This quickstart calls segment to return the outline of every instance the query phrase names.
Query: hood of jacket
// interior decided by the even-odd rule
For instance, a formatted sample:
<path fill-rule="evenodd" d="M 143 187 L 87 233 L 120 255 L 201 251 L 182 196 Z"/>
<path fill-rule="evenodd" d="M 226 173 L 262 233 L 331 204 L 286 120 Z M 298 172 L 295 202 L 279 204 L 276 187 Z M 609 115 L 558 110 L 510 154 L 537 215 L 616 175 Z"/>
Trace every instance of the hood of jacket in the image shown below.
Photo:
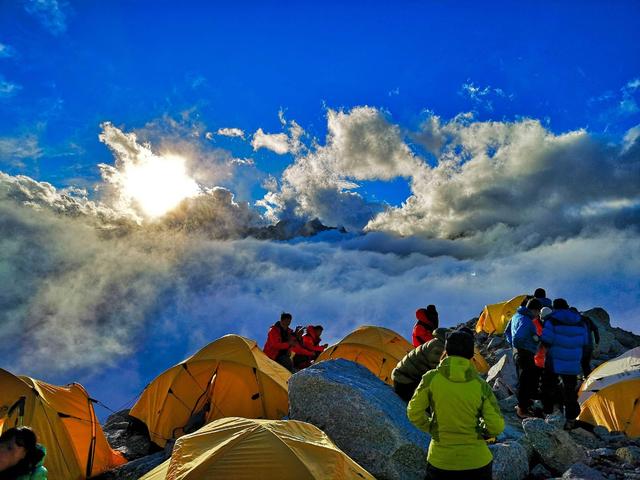
<path fill-rule="evenodd" d="M 574 325 L 579 324 L 582 320 L 581 315 L 568 309 L 563 309 L 559 310 L 554 310 L 550 317 L 561 323 L 568 325 Z"/>
<path fill-rule="evenodd" d="M 535 317 L 534 316 L 530 310 L 525 306 L 520 306 L 516 311 L 516 313 L 527 316 L 527 317 L 531 318 Z"/>
<path fill-rule="evenodd" d="M 450 381 L 458 383 L 468 382 L 474 380 L 478 375 L 470 360 L 459 356 L 448 356 L 442 360 L 437 368 L 438 372 Z"/>

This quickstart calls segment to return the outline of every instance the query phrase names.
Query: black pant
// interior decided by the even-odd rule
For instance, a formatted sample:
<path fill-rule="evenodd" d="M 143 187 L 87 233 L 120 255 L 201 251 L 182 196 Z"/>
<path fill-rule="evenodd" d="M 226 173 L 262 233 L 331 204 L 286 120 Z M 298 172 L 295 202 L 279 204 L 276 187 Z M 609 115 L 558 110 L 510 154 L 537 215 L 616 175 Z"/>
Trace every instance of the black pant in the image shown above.
<path fill-rule="evenodd" d="M 589 346 L 583 347 L 583 351 L 581 361 L 581 367 L 585 378 L 590 374 L 592 370 L 591 365 L 591 361 L 593 352 L 593 348 L 590 344 Z"/>
<path fill-rule="evenodd" d="M 544 412 L 548 414 L 552 413 L 558 384 L 558 378 L 560 378 L 562 383 L 561 388 L 562 399 L 564 406 L 564 413 L 567 420 L 572 420 L 576 419 L 580 412 L 577 389 L 577 375 L 555 374 L 551 368 L 544 368 L 542 384 L 543 384 L 543 400 Z"/>
<path fill-rule="evenodd" d="M 419 384 L 419 382 L 412 383 L 406 384 L 402 383 L 398 383 L 394 380 L 393 385 L 395 393 L 404 401 L 407 403 L 410 401 L 413 395 Z"/>
<path fill-rule="evenodd" d="M 541 370 L 535 365 L 534 358 L 534 353 L 523 349 L 517 349 L 514 354 L 514 358 L 519 376 L 519 385 L 517 395 L 518 401 L 518 405 L 521 409 L 528 410 L 532 404 L 532 399 L 537 393 Z"/>
<path fill-rule="evenodd" d="M 294 369 L 293 365 L 292 360 L 288 352 L 286 353 L 281 354 L 274 360 L 278 363 L 284 367 L 292 373 Z"/>
<path fill-rule="evenodd" d="M 425 480 L 492 480 L 492 462 L 491 462 L 485 466 L 478 469 L 464 470 L 460 471 L 446 470 L 439 469 L 428 463 L 426 473 Z"/>

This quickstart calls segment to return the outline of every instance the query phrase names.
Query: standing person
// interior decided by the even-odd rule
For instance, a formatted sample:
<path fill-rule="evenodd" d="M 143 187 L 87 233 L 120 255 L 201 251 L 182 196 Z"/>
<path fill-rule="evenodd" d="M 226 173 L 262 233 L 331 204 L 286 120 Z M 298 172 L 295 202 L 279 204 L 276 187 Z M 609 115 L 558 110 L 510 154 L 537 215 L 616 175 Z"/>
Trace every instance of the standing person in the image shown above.
<path fill-rule="evenodd" d="M 551 308 L 552 306 L 552 301 L 548 298 L 547 298 L 545 289 L 541 288 L 537 288 L 534 293 L 534 298 L 538 299 L 543 307 L 547 307 Z"/>
<path fill-rule="evenodd" d="M 36 435 L 29 427 L 17 427 L 6 430 L 0 437 L 0 479 L 5 480 L 47 480 L 47 470 L 43 465 L 44 459 L 46 452 L 44 446 L 38 444 Z"/>
<path fill-rule="evenodd" d="M 525 307 L 520 306 L 508 324 L 508 328 L 505 332 L 505 336 L 514 350 L 514 359 L 518 373 L 519 383 L 517 395 L 518 401 L 516 408 L 516 415 L 522 419 L 534 416 L 531 411 L 532 399 L 536 392 L 540 376 L 540 370 L 536 367 L 534 357 L 538 351 L 539 343 L 539 335 L 533 321 L 539 316 L 542 305 L 538 299 L 532 298 L 527 303 Z"/>
<path fill-rule="evenodd" d="M 470 360 L 474 354 L 474 343 L 472 335 L 461 331 L 455 331 L 448 335 L 445 344 L 445 357 L 437 368 L 424 375 L 407 408 L 408 418 L 415 426 L 431 435 L 427 459 L 427 480 L 451 479 L 465 479 L 488 480 L 492 478 L 492 455 L 484 439 L 496 436 L 504 430 L 504 422 L 497 401 L 489 385 L 479 377 Z"/>
<path fill-rule="evenodd" d="M 421 308 L 416 311 L 416 317 L 417 321 L 414 326 L 412 334 L 413 346 L 417 347 L 433 339 L 433 331 L 438 328 L 439 322 L 438 314 L 435 305 L 428 305 L 427 309 Z"/>
<path fill-rule="evenodd" d="M 298 344 L 296 337 L 297 333 L 288 327 L 292 320 L 292 314 L 285 312 L 280 315 L 280 320 L 270 327 L 267 339 L 263 349 L 264 353 L 270 358 L 283 366 L 293 373 L 293 365 L 290 354 L 294 346 Z"/>
<path fill-rule="evenodd" d="M 409 402 L 422 378 L 426 372 L 437 367 L 440 361 L 445 345 L 445 337 L 448 329 L 439 328 L 433 331 L 434 338 L 428 342 L 417 347 L 406 354 L 399 362 L 391 373 L 394 390 L 405 402 Z"/>
<path fill-rule="evenodd" d="M 581 317 L 586 326 L 588 333 L 588 343 L 584 346 L 581 362 L 582 372 L 585 379 L 588 377 L 592 370 L 591 365 L 591 361 L 594 351 L 597 347 L 600 341 L 599 329 L 590 317 L 581 315 Z"/>
<path fill-rule="evenodd" d="M 569 430 L 575 427 L 575 420 L 580 411 L 577 392 L 577 376 L 581 371 L 581 362 L 584 347 L 588 344 L 588 331 L 579 313 L 570 310 L 566 300 L 560 298 L 553 300 L 553 313 L 546 319 L 541 339 L 547 350 L 545 366 L 543 377 L 543 405 L 545 414 L 552 414 L 554 402 L 553 394 L 560 376 L 562 384 L 562 391 L 565 419 L 565 429 Z"/>
<path fill-rule="evenodd" d="M 320 353 L 324 351 L 327 348 L 328 344 L 320 345 L 323 329 L 323 325 L 308 325 L 305 332 L 302 336 L 302 340 L 301 345 L 302 349 L 294 348 L 293 364 L 295 369 L 299 370 L 310 366 L 312 362 L 316 360 Z"/>

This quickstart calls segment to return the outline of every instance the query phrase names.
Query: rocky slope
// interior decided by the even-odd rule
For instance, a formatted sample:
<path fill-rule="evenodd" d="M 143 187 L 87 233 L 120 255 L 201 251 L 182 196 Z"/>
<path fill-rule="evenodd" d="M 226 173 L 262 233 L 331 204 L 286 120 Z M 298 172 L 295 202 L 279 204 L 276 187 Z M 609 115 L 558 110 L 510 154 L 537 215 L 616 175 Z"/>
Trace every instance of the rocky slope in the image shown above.
<path fill-rule="evenodd" d="M 404 405 L 391 388 L 360 365 L 342 359 L 322 362 L 296 374 L 289 380 L 290 418 L 310 422 L 325 431 L 339 447 L 380 480 L 410 480 L 423 478 L 429 436 L 415 429 L 407 420 Z M 563 430 L 564 418 L 558 414 L 543 419 L 533 418 L 522 421 L 515 416 L 515 368 L 503 337 L 478 334 L 475 341 L 492 367 L 486 378 L 498 398 L 506 423 L 505 431 L 490 446 L 494 456 L 494 480 L 534 480 L 551 478 L 574 479 L 640 480 L 640 439 L 627 438 L 624 434 L 586 425 L 568 432 Z M 123 411 L 109 418 L 104 427 L 108 440 L 133 462 L 98 477 L 103 480 L 138 478 L 170 455 L 171 446 L 157 452 L 144 436 L 144 427 L 132 421 Z M 640 336 L 611 327 L 608 314 L 600 307 L 584 312 L 598 324 L 602 340 L 593 362 L 595 366 L 640 344 Z M 465 325 L 474 328 L 474 319 Z"/>

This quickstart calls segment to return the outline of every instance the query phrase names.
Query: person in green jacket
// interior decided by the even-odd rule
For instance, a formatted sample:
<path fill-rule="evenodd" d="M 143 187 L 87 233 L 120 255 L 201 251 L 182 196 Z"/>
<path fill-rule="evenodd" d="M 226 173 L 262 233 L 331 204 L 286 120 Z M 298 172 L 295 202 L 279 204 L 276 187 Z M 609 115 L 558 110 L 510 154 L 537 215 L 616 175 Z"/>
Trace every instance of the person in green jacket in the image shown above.
<path fill-rule="evenodd" d="M 28 427 L 17 427 L 6 430 L 0 437 L 0 480 L 47 480 L 47 470 L 43 465 L 46 452 L 45 447 L 37 443 L 37 438 L 35 433 Z"/>
<path fill-rule="evenodd" d="M 492 462 L 493 458 L 485 439 L 496 436 L 504 430 L 504 421 L 496 399 L 489 385 L 479 377 L 470 360 L 474 354 L 473 335 L 462 331 L 454 331 L 447 336 L 445 347 L 446 356 L 435 370 L 431 370 L 425 374 L 407 407 L 408 418 L 415 426 L 432 435 L 427 457 L 427 480 L 454 479 L 463 479 L 490 480 L 492 476 Z"/>
<path fill-rule="evenodd" d="M 443 328 L 439 328 L 433 331 L 434 338 L 431 340 L 413 349 L 402 358 L 392 372 L 392 377 L 394 390 L 405 402 L 409 402 L 425 373 L 437 367 L 440 361 L 444 348 L 447 329 Z"/>

